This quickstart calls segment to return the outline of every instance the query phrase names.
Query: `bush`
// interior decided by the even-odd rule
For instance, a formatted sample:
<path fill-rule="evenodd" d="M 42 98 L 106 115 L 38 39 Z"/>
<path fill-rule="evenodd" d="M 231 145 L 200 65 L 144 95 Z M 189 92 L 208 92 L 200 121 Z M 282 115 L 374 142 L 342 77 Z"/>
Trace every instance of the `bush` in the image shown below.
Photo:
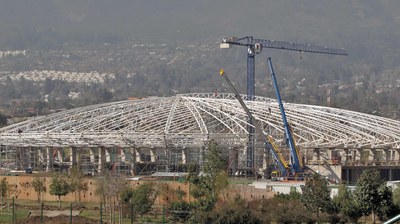
<path fill-rule="evenodd" d="M 192 212 L 193 207 L 194 208 L 193 204 L 183 201 L 175 201 L 177 202 L 172 202 L 169 209 L 171 216 L 172 214 L 172 219 L 175 221 L 179 221 L 183 222 L 187 221 L 190 217 Z"/>
<path fill-rule="evenodd" d="M 215 209 L 210 212 L 200 212 L 195 215 L 196 220 L 200 223 L 231 224 L 255 224 L 262 223 L 260 219 L 255 215 L 249 207 L 247 202 L 242 199 L 237 198 L 233 200 L 223 204 L 219 204 Z"/>

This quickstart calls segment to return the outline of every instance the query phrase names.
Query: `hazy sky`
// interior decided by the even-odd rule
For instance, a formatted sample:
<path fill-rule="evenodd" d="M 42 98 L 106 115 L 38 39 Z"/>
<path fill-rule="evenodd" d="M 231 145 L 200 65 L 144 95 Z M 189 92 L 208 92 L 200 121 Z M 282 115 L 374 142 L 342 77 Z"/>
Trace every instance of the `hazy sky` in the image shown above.
<path fill-rule="evenodd" d="M 376 60 L 389 61 L 393 64 L 399 60 L 400 18 L 400 0 L 355 0 L 351 1 L 345 0 L 285 0 L 279 1 L 247 0 L 206 0 L 198 1 L 176 0 L 120 0 L 114 1 L 100 0 L 4 0 L 0 2 L 0 47 L 34 46 L 36 42 L 62 43 L 66 41 L 97 41 L 156 40 L 167 41 L 184 40 L 190 42 L 204 39 L 217 41 L 223 36 L 243 36 L 252 35 L 260 38 L 298 42 L 306 42 L 317 44 L 349 49 L 352 55 L 358 57 L 364 57 L 370 61 Z M 386 54 L 389 58 L 380 58 L 382 54 Z"/>

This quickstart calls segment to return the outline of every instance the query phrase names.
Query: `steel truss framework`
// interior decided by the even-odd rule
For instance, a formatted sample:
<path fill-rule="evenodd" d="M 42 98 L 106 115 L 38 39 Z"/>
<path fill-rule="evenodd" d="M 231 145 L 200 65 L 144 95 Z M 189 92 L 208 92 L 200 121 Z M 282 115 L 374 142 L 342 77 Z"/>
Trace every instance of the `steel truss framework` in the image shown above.
<path fill-rule="evenodd" d="M 248 135 L 247 130 L 248 120 L 246 114 L 232 94 L 220 94 L 203 93 L 199 94 L 186 94 L 163 98 L 148 98 L 140 100 L 125 101 L 102 104 L 73 109 L 45 116 L 37 117 L 0 129 L 0 144 L 9 146 L 32 147 L 110 147 L 114 146 L 139 148 L 144 147 L 155 147 L 159 148 L 170 147 L 203 147 L 211 138 L 222 145 L 232 147 L 245 147 Z M 299 146 L 303 148 L 344 148 L 357 149 L 361 148 L 376 149 L 400 149 L 400 121 L 341 109 L 317 106 L 285 103 L 287 117 Z M 284 140 L 284 134 L 278 105 L 276 100 L 263 97 L 255 97 L 254 101 L 246 101 L 247 105 L 265 132 L 272 135 L 278 142 Z"/>
<path fill-rule="evenodd" d="M 246 114 L 232 94 L 223 94 L 202 93 L 198 94 L 186 94 L 163 98 L 149 98 L 94 105 L 65 111 L 44 116 L 37 117 L 0 129 L 0 144 L 7 146 L 30 147 L 98 147 L 169 148 L 196 148 L 205 146 L 209 140 L 213 140 L 226 147 L 245 147 L 248 139 L 247 133 L 248 120 Z M 400 121 L 341 109 L 308 105 L 285 103 L 288 120 L 293 130 L 296 140 L 301 148 L 367 149 L 400 149 Z M 254 101 L 247 101 L 245 96 L 242 96 L 257 121 L 267 134 L 271 134 L 278 142 L 284 143 L 284 132 L 278 105 L 276 100 L 263 97 L 255 97 Z"/>

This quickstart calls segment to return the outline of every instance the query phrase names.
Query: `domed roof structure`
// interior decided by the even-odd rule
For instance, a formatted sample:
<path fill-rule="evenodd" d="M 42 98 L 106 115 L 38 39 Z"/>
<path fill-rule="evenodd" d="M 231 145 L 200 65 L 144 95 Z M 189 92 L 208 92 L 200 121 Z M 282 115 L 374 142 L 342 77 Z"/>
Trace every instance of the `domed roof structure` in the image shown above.
<path fill-rule="evenodd" d="M 0 129 L 0 145 L 44 147 L 61 147 L 65 146 L 76 147 L 118 146 L 125 147 L 197 147 L 202 146 L 208 141 L 212 139 L 223 145 L 230 146 L 243 146 L 247 144 L 248 134 L 247 130 L 248 120 L 245 112 L 232 94 L 219 94 L 206 93 L 202 94 L 185 94 L 172 97 L 157 97 L 108 103 L 83 107 L 37 117 Z M 293 130 L 296 140 L 301 148 L 387 148 L 400 149 L 400 121 L 341 109 L 318 106 L 284 103 L 288 120 Z M 255 101 L 245 101 L 265 133 L 270 134 L 279 141 L 284 141 L 284 132 L 279 107 L 276 100 L 263 97 L 255 97 Z"/>

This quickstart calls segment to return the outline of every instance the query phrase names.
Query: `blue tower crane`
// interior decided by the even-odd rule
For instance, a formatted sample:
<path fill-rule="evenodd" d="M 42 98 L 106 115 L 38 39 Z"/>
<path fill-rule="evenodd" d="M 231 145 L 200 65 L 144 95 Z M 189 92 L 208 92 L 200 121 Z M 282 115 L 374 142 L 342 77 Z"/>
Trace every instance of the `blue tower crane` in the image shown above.
<path fill-rule="evenodd" d="M 347 51 L 343 49 L 339 49 L 329 48 L 325 46 L 320 46 L 302 43 L 294 43 L 290 42 L 269 40 L 261 39 L 256 39 L 251 36 L 247 36 L 241 38 L 233 37 L 223 38 L 220 48 L 230 48 L 230 45 L 244 46 L 247 47 L 247 96 L 249 100 L 254 99 L 255 93 L 255 56 L 262 52 L 263 48 L 267 48 L 283 50 L 324 54 L 335 55 L 348 55 Z"/>
<path fill-rule="evenodd" d="M 334 55 L 348 55 L 347 51 L 343 49 L 336 49 L 323 46 L 314 45 L 302 43 L 294 43 L 290 42 L 259 39 L 253 38 L 253 36 L 240 37 L 242 38 L 233 37 L 223 38 L 220 48 L 230 48 L 231 45 L 243 46 L 247 47 L 247 96 L 248 100 L 254 100 L 255 94 L 255 56 L 260 53 L 261 53 L 263 48 L 267 48 L 293 51 L 314 53 Z M 247 128 L 249 135 L 249 139 L 247 149 L 247 168 L 253 170 L 254 166 L 254 135 L 255 131 L 254 126 L 254 121 L 249 116 L 249 124 Z"/>

